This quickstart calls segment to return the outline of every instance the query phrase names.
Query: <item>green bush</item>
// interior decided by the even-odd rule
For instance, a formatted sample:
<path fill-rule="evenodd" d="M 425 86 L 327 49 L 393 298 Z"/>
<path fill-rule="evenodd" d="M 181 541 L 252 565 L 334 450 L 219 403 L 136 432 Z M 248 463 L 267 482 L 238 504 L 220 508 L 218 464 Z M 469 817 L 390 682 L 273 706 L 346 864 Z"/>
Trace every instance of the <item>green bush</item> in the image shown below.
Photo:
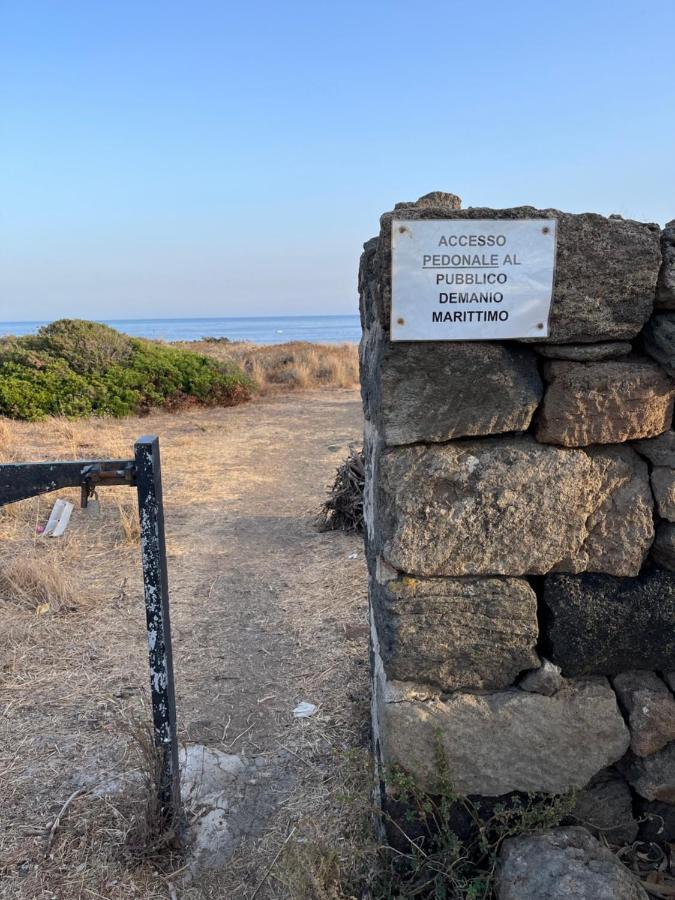
<path fill-rule="evenodd" d="M 77 417 L 92 415 L 122 416 L 145 411 L 152 407 L 174 407 L 191 403 L 210 405 L 232 405 L 250 398 L 253 384 L 235 364 L 209 358 L 196 353 L 127 336 L 107 326 L 88 321 L 63 319 L 43 327 L 34 335 L 0 339 L 0 414 L 18 419 L 37 420 L 50 415 Z"/>

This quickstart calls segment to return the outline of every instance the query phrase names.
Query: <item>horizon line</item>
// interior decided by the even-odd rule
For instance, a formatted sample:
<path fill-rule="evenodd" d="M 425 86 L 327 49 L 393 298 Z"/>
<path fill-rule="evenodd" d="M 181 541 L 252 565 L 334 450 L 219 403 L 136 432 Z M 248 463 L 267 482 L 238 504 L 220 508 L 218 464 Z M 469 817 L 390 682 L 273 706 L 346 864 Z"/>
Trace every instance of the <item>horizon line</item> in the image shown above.
<path fill-rule="evenodd" d="M 332 314 L 304 314 L 282 315 L 238 316 L 201 316 L 179 317 L 144 317 L 138 318 L 134 317 L 116 318 L 84 318 L 80 316 L 63 316 L 52 319 L 24 320 L 8 320 L 0 319 L 0 324 L 24 325 L 39 324 L 44 322 L 57 321 L 61 319 L 77 319 L 102 323 L 119 322 L 157 322 L 200 321 L 240 320 L 263 319 L 302 319 L 315 318 L 319 319 L 332 318 L 359 318 L 359 312 L 354 313 Z"/>

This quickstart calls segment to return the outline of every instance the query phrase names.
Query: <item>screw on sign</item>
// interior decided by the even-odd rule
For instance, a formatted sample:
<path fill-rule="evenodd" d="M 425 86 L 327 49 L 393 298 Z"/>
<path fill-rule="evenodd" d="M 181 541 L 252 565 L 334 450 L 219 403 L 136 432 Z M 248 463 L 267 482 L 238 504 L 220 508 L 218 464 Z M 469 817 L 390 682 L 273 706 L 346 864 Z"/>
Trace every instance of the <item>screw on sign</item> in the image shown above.
<path fill-rule="evenodd" d="M 134 460 L 113 460 L 0 464 L 0 506 L 67 487 L 81 487 L 81 506 L 86 507 L 91 497 L 97 496 L 97 489 L 110 485 L 125 485 L 137 488 L 141 539 L 141 550 L 147 625 L 154 735 L 161 762 L 158 795 L 162 824 L 179 832 L 182 818 L 180 794 L 175 698 L 170 625 L 168 584 L 159 442 L 158 436 L 143 436 L 136 441 Z"/>

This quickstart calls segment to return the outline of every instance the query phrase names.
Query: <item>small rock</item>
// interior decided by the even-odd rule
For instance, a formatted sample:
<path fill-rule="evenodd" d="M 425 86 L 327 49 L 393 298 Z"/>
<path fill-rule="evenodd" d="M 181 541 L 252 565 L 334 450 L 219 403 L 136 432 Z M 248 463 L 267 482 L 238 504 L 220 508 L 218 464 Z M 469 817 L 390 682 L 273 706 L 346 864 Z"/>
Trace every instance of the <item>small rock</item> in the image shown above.
<path fill-rule="evenodd" d="M 675 693 L 675 671 L 670 672 L 666 672 L 662 675 L 669 686 L 671 690 Z"/>
<path fill-rule="evenodd" d="M 648 896 L 637 880 L 612 852 L 602 845 L 582 827 L 565 827 L 543 834 L 509 838 L 502 844 L 496 894 L 498 900 L 648 900 Z"/>
<path fill-rule="evenodd" d="M 638 822 L 634 819 L 631 792 L 625 780 L 613 769 L 606 769 L 596 775 L 585 788 L 577 793 L 575 806 L 570 816 L 577 824 L 586 828 L 595 836 L 601 836 L 611 844 L 617 846 L 632 843 L 638 834 Z"/>
<path fill-rule="evenodd" d="M 625 360 L 584 363 L 577 363 L 557 360 L 546 363 L 545 372 L 548 384 L 540 410 L 536 438 L 541 442 L 573 447 L 621 442 L 657 436 L 670 427 L 673 414 L 673 384 L 659 366 L 644 358 L 632 357 Z"/>
<path fill-rule="evenodd" d="M 675 742 L 671 742 L 663 749 L 656 753 L 646 757 L 638 757 L 631 753 L 621 760 L 617 767 L 632 786 L 641 796 L 650 801 L 660 801 L 671 804 L 675 803 Z"/>
<path fill-rule="evenodd" d="M 671 377 L 675 377 L 675 312 L 669 312 L 654 316 L 646 325 L 644 331 L 644 347 L 647 353 L 657 361 Z"/>
<path fill-rule="evenodd" d="M 636 441 L 632 445 L 641 455 L 645 457 L 655 466 L 666 466 L 675 467 L 675 431 L 669 430 L 658 436 L 653 438 Z"/>
<path fill-rule="evenodd" d="M 546 696 L 552 696 L 559 690 L 562 685 L 561 668 L 543 657 L 541 666 L 526 673 L 518 686 L 523 690 L 530 692 L 542 694 Z"/>
<path fill-rule="evenodd" d="M 675 571 L 675 524 L 666 521 L 662 521 L 657 524 L 655 541 L 651 549 L 651 556 L 657 564 L 670 571 Z"/>
<path fill-rule="evenodd" d="M 675 740 L 675 700 L 667 686 L 654 672 L 642 670 L 622 672 L 611 681 L 619 699 L 622 707 L 626 712 L 631 733 L 631 748 L 635 754 L 642 757 L 650 755 L 660 750 L 671 741 Z"/>
<path fill-rule="evenodd" d="M 597 574 L 565 575 L 548 575 L 545 581 L 543 601 L 543 638 L 551 659 L 560 666 L 565 677 L 594 674 L 617 675 L 623 671 L 639 668 L 663 671 L 675 670 L 675 573 L 651 565 L 638 577 L 629 579 Z"/>
<path fill-rule="evenodd" d="M 671 522 L 675 521 L 675 469 L 663 467 L 655 467 L 651 474 L 651 484 L 658 512 L 661 517 Z"/>
<path fill-rule="evenodd" d="M 539 354 L 547 358 L 584 362 L 589 362 L 624 356 L 631 352 L 633 346 L 628 342 L 606 342 L 594 344 L 565 344 L 535 345 L 534 349 Z"/>
<path fill-rule="evenodd" d="M 661 242 L 662 264 L 658 275 L 655 306 L 658 309 L 675 309 L 675 220 L 667 223 L 661 235 Z"/>

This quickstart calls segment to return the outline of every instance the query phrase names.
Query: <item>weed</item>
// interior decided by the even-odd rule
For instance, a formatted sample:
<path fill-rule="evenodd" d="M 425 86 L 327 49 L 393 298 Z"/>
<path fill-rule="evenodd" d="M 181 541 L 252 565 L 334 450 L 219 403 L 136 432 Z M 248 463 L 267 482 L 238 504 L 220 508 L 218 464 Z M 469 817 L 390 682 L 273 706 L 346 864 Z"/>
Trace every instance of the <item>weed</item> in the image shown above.
<path fill-rule="evenodd" d="M 337 851 L 320 842 L 297 843 L 290 843 L 282 859 L 279 879 L 291 893 L 295 900 L 350 900 L 354 895 L 346 892 L 340 858 Z"/>
<path fill-rule="evenodd" d="M 396 835 L 393 845 L 382 852 L 382 869 L 373 894 L 377 897 L 425 898 L 429 900 L 487 900 L 494 896 L 495 874 L 501 845 L 506 838 L 556 827 L 574 807 L 574 795 L 514 795 L 507 802 L 486 800 L 476 801 L 456 794 L 444 755 L 437 751 L 437 781 L 430 793 L 422 791 L 410 776 L 400 770 L 388 772 L 385 779 L 403 817 L 386 815 L 390 832 Z"/>

